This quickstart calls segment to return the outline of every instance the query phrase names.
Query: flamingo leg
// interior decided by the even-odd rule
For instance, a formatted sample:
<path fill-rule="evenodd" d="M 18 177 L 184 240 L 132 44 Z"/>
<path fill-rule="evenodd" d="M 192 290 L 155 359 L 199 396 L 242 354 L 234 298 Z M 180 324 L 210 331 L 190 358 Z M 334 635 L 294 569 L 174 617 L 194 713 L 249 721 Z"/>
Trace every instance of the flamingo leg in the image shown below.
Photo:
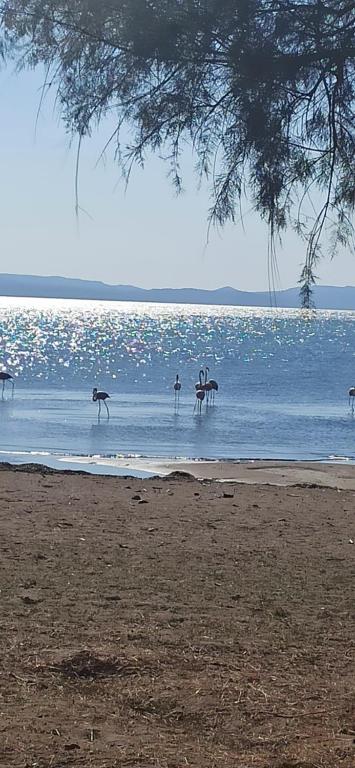
<path fill-rule="evenodd" d="M 4 397 L 5 381 L 6 380 L 3 380 L 2 391 L 2 400 Z"/>
<path fill-rule="evenodd" d="M 107 411 L 108 419 L 110 415 L 108 406 L 105 400 L 103 401 Z"/>

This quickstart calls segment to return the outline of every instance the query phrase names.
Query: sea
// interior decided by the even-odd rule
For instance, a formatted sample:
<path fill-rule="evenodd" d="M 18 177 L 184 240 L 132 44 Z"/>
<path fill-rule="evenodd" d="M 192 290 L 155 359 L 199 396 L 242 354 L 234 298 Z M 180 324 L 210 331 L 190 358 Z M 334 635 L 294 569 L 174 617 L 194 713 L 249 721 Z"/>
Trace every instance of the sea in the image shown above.
<path fill-rule="evenodd" d="M 355 461 L 355 419 L 348 402 L 347 389 L 355 384 L 355 313 L 350 311 L 318 311 L 305 313 L 300 310 L 213 306 L 18 298 L 0 298 L 0 369 L 14 374 L 15 388 L 7 384 L 0 405 L 1 432 L 0 461 L 41 461 L 50 465 L 54 458 L 84 457 L 93 465 L 100 460 L 125 457 L 208 459 L 266 459 Z M 206 367 L 219 386 L 214 405 L 203 403 L 201 414 L 195 408 L 195 387 L 200 369 Z M 92 387 L 109 392 L 110 417 L 92 401 Z M 173 386 L 178 373 L 182 384 L 180 402 L 176 406 Z"/>

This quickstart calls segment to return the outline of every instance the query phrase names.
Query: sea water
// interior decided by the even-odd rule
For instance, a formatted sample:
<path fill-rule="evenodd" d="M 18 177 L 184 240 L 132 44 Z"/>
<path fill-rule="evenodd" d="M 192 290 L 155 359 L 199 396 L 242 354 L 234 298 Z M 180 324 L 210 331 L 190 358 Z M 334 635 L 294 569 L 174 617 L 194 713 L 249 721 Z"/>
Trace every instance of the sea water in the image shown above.
<path fill-rule="evenodd" d="M 128 456 L 239 459 L 251 458 L 304 459 L 322 460 L 337 457 L 355 459 L 355 420 L 348 405 L 347 389 L 355 383 L 355 313 L 326 311 L 305 314 L 298 310 L 84 301 L 0 298 L 0 370 L 10 371 L 16 380 L 13 399 L 10 386 L 6 384 L 4 399 L 0 395 L 1 457 L 34 454 L 74 456 Z M 195 386 L 200 369 L 206 366 L 219 385 L 214 406 L 203 404 L 201 414 L 195 411 Z M 103 406 L 99 420 L 97 403 L 92 402 L 92 390 L 95 386 L 110 393 L 108 420 Z M 182 382 L 179 407 L 175 407 L 173 386 L 177 372 Z"/>

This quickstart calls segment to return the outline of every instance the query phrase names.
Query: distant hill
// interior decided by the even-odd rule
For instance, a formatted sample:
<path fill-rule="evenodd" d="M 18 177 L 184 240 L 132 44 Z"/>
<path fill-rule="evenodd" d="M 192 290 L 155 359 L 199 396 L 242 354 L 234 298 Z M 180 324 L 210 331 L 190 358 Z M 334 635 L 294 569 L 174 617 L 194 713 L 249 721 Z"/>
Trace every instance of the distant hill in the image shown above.
<path fill-rule="evenodd" d="M 43 277 L 27 275 L 0 274 L 0 296 L 77 299 L 123 301 L 142 301 L 163 303 L 250 306 L 271 307 L 270 292 L 250 292 L 240 291 L 230 287 L 224 287 L 214 290 L 207 290 L 188 288 L 144 289 L 128 285 L 109 285 L 101 282 L 59 277 Z M 316 286 L 314 293 L 315 305 L 320 309 L 346 309 L 355 310 L 355 287 Z M 298 287 L 276 292 L 273 296 L 276 300 L 276 305 L 281 308 L 296 308 L 300 306 Z"/>

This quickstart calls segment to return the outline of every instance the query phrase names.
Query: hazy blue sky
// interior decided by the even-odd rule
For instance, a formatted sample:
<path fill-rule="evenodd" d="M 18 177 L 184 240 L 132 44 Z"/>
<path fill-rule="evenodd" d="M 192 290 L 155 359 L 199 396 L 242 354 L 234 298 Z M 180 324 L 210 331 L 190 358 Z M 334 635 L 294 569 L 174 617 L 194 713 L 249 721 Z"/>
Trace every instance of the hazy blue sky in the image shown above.
<path fill-rule="evenodd" d="M 187 151 L 186 162 L 185 193 L 177 199 L 167 177 L 167 166 L 153 157 L 142 172 L 139 168 L 134 172 L 127 192 L 112 159 L 112 151 L 108 151 L 105 162 L 96 163 L 110 131 L 110 125 L 103 126 L 99 134 L 85 142 L 80 171 L 80 204 L 92 217 L 81 215 L 78 229 L 75 216 L 74 197 L 75 149 L 49 99 L 43 108 L 35 134 L 35 124 L 42 80 L 40 73 L 21 73 L 16 76 L 7 69 L 0 74 L 0 95 L 3 116 L 0 123 L 1 181 L 1 271 L 98 279 L 111 283 L 130 283 L 144 287 L 187 286 L 211 288 L 227 285 L 249 290 L 267 289 L 267 230 L 253 214 L 244 214 L 245 232 L 240 225 L 228 226 L 220 233 L 213 229 L 206 249 L 207 215 L 210 202 L 207 188 L 199 192 L 192 172 L 193 160 Z M 305 248 L 295 235 L 290 233 L 278 255 L 280 281 L 278 287 L 285 288 L 296 284 Z M 323 283 L 354 284 L 354 255 L 344 253 L 333 262 L 322 262 L 317 271 Z"/>

